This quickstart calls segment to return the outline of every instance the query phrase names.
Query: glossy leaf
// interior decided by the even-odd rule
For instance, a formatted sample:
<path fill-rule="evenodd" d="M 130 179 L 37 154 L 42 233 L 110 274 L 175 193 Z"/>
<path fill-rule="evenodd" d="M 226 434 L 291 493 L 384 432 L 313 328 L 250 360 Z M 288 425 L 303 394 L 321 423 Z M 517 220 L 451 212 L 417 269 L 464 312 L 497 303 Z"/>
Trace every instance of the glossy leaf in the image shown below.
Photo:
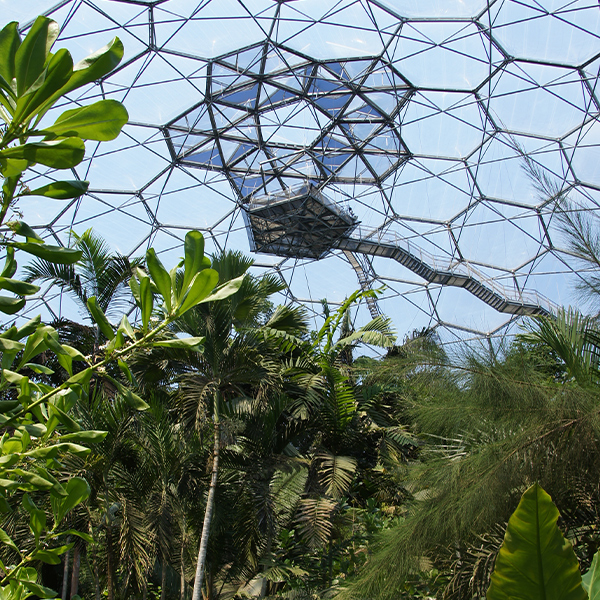
<path fill-rule="evenodd" d="M 589 569 L 582 577 L 582 585 L 588 594 L 589 600 L 600 600 L 600 550 L 594 556 Z"/>
<path fill-rule="evenodd" d="M 61 499 L 52 497 L 52 503 L 55 521 L 56 525 L 60 523 L 65 515 L 76 506 L 89 497 L 90 492 L 90 488 L 87 481 L 79 477 L 72 477 L 65 486 L 67 496 Z"/>
<path fill-rule="evenodd" d="M 164 347 L 174 349 L 178 349 L 196 351 L 202 351 L 205 337 L 188 337 L 186 338 L 179 338 L 171 340 L 162 340 L 153 342 L 153 346 L 158 347 Z"/>
<path fill-rule="evenodd" d="M 0 351 L 7 352 L 5 351 L 12 352 L 17 352 L 21 350 L 25 347 L 25 344 L 16 341 L 3 338 L 0 337 Z"/>
<path fill-rule="evenodd" d="M 81 442 L 86 443 L 99 443 L 104 440 L 107 435 L 107 431 L 91 430 L 87 430 L 85 431 L 80 431 L 75 433 L 71 433 L 61 436 L 61 441 Z"/>
<path fill-rule="evenodd" d="M 124 106 L 116 100 L 101 100 L 93 104 L 66 111 L 60 115 L 53 125 L 37 133 L 45 135 L 49 140 L 58 137 L 76 137 L 88 140 L 107 141 L 115 139 L 119 134 L 122 128 L 128 121 L 128 114 Z"/>
<path fill-rule="evenodd" d="M 57 23 L 43 16 L 39 16 L 30 29 L 15 54 L 15 74 L 17 81 L 17 94 L 20 96 L 36 82 L 43 71 L 47 56 L 54 42 L 58 36 L 59 30 Z"/>
<path fill-rule="evenodd" d="M 44 243 L 44 240 L 28 225 L 22 221 L 10 221 L 5 224 L 16 234 L 26 238 L 28 241 L 32 241 L 36 243 Z"/>
<path fill-rule="evenodd" d="M 84 156 L 85 152 L 85 146 L 82 139 L 75 137 L 70 137 L 64 139 L 49 141 L 34 142 L 10 147 L 0 151 L 0 158 L 17 159 L 23 159 L 33 163 L 39 163 L 57 169 L 66 169 L 74 167 L 80 163 Z"/>
<path fill-rule="evenodd" d="M 4 530 L 0 528 L 0 540 L 3 544 L 7 545 L 20 554 L 20 552 L 18 548 L 14 542 L 10 537 Z"/>
<path fill-rule="evenodd" d="M 45 112 L 57 99 L 78 88 L 89 83 L 99 80 L 115 68 L 119 63 L 123 57 L 124 49 L 123 44 L 116 36 L 110 43 L 105 46 L 84 59 L 75 65 L 71 77 L 65 86 L 55 93 L 46 103 L 43 107 L 41 113 Z"/>
<path fill-rule="evenodd" d="M 150 318 L 153 308 L 153 297 L 150 285 L 150 280 L 148 277 L 144 277 L 140 282 L 140 289 L 139 287 L 143 330 L 145 334 L 147 331 Z"/>
<path fill-rule="evenodd" d="M 197 274 L 192 281 L 189 290 L 177 312 L 181 315 L 207 298 L 218 283 L 219 275 L 214 269 L 204 269 Z"/>
<path fill-rule="evenodd" d="M 171 277 L 161 262 L 156 255 L 154 249 L 150 248 L 146 253 L 146 264 L 152 278 L 160 294 L 164 299 L 167 312 L 170 313 L 172 305 L 171 298 Z"/>
<path fill-rule="evenodd" d="M 15 61 L 16 53 L 21 43 L 18 31 L 18 22 L 9 22 L 0 32 L 0 86 L 8 92 L 12 92 L 11 82 L 15 76 Z"/>
<path fill-rule="evenodd" d="M 21 295 L 31 295 L 36 293 L 40 290 L 39 286 L 18 280 L 4 277 L 0 277 L 0 289 L 5 289 L 16 294 Z"/>
<path fill-rule="evenodd" d="M 6 248 L 7 255 L 5 260 L 5 264 L 0 276 L 5 277 L 11 278 L 15 273 L 17 269 L 17 263 L 14 257 L 14 248 L 10 247 Z"/>
<path fill-rule="evenodd" d="M 119 381 L 111 377 L 107 376 L 108 379 L 112 382 L 128 404 L 133 408 L 137 410 L 143 411 L 148 409 L 149 405 L 129 388 L 120 383 Z"/>
<path fill-rule="evenodd" d="M 38 584 L 34 582 L 24 582 L 23 585 L 31 592 L 40 598 L 45 599 L 49 599 L 57 597 L 57 592 L 47 587 Z"/>
<path fill-rule="evenodd" d="M 516 510 L 510 518 L 504 540 L 499 552 L 491 579 L 491 583 L 486 596 L 487 600 L 587 600 L 587 594 L 583 588 L 577 559 L 570 544 L 563 536 L 557 525 L 559 513 L 551 498 L 537 483 L 524 493 Z"/>
<path fill-rule="evenodd" d="M 66 84 L 71 76 L 73 68 L 73 63 L 70 53 L 65 49 L 60 49 L 51 58 L 32 90 L 19 98 L 13 118 L 14 122 L 22 122 L 31 119 L 37 111 L 48 99 L 52 95 Z M 34 136 L 34 131 L 30 133 Z"/>
<path fill-rule="evenodd" d="M 20 310 L 25 306 L 25 299 L 13 298 L 12 297 L 0 296 L 0 312 L 11 315 L 16 313 Z"/>
<path fill-rule="evenodd" d="M 96 298 L 93 296 L 87 300 L 87 306 L 94 321 L 98 326 L 103 335 L 110 340 L 114 339 L 115 333 L 112 327 L 104 313 L 98 305 Z"/>
<path fill-rule="evenodd" d="M 238 292 L 244 280 L 245 275 L 242 275 L 225 283 L 217 287 L 214 292 L 199 302 L 201 303 L 219 301 L 227 298 Z"/>
<path fill-rule="evenodd" d="M 204 256 L 204 236 L 198 231 L 190 231 L 185 235 L 184 249 L 185 253 L 184 264 L 184 277 L 182 287 L 184 293 L 188 288 L 194 276 L 203 269 L 210 267 L 210 259 Z"/>
<path fill-rule="evenodd" d="M 33 190 L 22 193 L 21 196 L 41 196 L 56 199 L 68 199 L 77 198 L 86 193 L 90 183 L 86 181 L 73 180 L 75 181 L 57 181 Z"/>
<path fill-rule="evenodd" d="M 54 263 L 63 264 L 72 264 L 81 259 L 82 251 L 71 248 L 67 248 L 60 246 L 27 242 L 13 242 L 11 245 L 37 257 Z"/>

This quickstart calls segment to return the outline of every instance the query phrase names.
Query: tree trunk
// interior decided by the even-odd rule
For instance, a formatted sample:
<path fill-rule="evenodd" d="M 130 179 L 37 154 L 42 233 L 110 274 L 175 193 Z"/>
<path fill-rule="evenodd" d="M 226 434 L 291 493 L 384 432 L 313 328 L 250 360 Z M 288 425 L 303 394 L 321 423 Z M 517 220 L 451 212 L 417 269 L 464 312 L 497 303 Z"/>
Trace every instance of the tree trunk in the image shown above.
<path fill-rule="evenodd" d="M 183 517 L 182 532 L 181 548 L 180 557 L 180 600 L 185 600 L 186 585 L 185 576 L 185 553 L 186 529 L 185 516 Z"/>
<path fill-rule="evenodd" d="M 160 600 L 166 600 L 167 566 L 167 562 L 164 556 L 162 559 L 161 582 L 161 591 Z"/>
<path fill-rule="evenodd" d="M 219 398 L 219 393 L 217 392 L 214 398 L 214 408 L 213 412 L 214 432 L 213 466 L 204 519 L 196 570 L 192 600 L 201 600 L 201 593 L 204 574 L 207 548 L 211 521 L 214 510 L 215 494 L 217 485 L 220 442 L 220 425 L 218 408 Z"/>
<path fill-rule="evenodd" d="M 112 540 L 112 526 L 108 525 L 106 529 L 106 542 L 107 564 L 107 578 L 108 600 L 114 600 L 114 591 L 115 583 L 114 579 L 115 567 L 114 561 L 115 562 L 113 545 Z"/>
<path fill-rule="evenodd" d="M 67 600 L 68 582 L 69 575 L 69 571 L 70 549 L 64 555 L 64 564 L 62 585 L 61 596 L 62 600 Z M 69 537 L 66 542 L 69 543 Z"/>
<path fill-rule="evenodd" d="M 78 588 L 80 567 L 81 555 L 81 549 L 79 545 L 74 546 L 73 559 L 73 568 L 71 582 L 70 598 L 72 599 L 73 597 L 78 595 Z"/>

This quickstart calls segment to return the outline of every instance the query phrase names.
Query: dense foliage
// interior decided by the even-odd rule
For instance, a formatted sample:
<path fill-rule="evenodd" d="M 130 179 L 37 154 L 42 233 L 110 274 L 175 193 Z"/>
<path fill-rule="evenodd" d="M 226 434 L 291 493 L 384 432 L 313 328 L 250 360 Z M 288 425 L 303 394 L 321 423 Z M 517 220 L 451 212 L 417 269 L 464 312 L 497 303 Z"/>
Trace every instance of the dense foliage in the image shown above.
<path fill-rule="evenodd" d="M 42 597 L 148 598 L 317 597 L 391 598 L 406 597 L 484 598 L 496 563 L 491 596 L 498 597 L 508 553 L 517 517 L 543 505 L 552 528 L 559 514 L 538 484 L 551 494 L 575 553 L 569 556 L 571 573 L 597 569 L 600 494 L 595 473 L 600 460 L 598 394 L 600 375 L 600 336 L 597 320 L 572 309 L 528 323 L 521 334 L 497 348 L 450 357 L 431 331 L 416 332 L 398 346 L 389 320 L 380 316 L 356 330 L 351 318 L 354 305 L 376 292 L 355 292 L 334 311 L 325 301 L 322 327 L 311 332 L 303 308 L 273 305 L 273 295 L 284 290 L 278 277 L 251 275 L 252 261 L 236 252 L 207 257 L 200 232 L 186 234 L 181 262 L 168 271 L 151 248 L 142 259 L 117 255 L 91 230 L 73 235 L 73 248 L 50 246 L 23 221 L 7 222 L 0 243 L 7 259 L 0 280 L 0 311 L 17 319 L 0 333 L 2 379 L 0 383 L 0 542 L 1 596 L 7 600 Z M 0 164 L 4 179 L 0 225 L 32 194 L 55 198 L 76 198 L 87 190 L 87 182 L 56 181 L 32 191 L 21 183 L 24 172 L 35 164 L 68 169 L 83 159 L 84 140 L 113 140 L 128 118 L 123 105 L 107 100 L 64 113 L 45 125 L 56 101 L 71 90 L 103 77 L 120 62 L 123 50 L 117 39 L 75 67 L 65 50 L 50 51 L 58 33 L 55 22 L 40 16 L 22 41 L 14 22 L 0 32 L 0 115 L 3 119 Z M 23 322 L 19 314 L 40 280 L 74 295 L 83 321 Z M 592 217 L 572 217 L 567 201 L 556 206 L 571 249 L 595 273 L 600 268 L 598 227 Z M 16 280 L 16 250 L 36 257 Z M 385 358 L 355 357 L 364 343 L 384 350 Z M 593 307 L 598 290 L 594 277 L 580 290 Z M 559 550 L 566 545 L 553 528 L 547 539 Z M 131 321 L 121 313 L 131 305 Z"/>

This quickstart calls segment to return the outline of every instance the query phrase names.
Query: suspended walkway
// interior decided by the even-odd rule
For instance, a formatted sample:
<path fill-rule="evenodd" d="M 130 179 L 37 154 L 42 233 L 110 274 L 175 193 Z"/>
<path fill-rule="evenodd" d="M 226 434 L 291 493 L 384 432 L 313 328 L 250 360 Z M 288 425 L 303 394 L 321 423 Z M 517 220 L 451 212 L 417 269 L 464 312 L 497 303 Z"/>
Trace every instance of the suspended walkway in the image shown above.
<path fill-rule="evenodd" d="M 504 286 L 480 272 L 467 262 L 461 261 L 454 261 L 430 254 L 412 242 L 392 233 L 366 232 L 357 226 L 349 235 L 337 240 L 335 247 L 345 252 L 357 253 L 388 258 L 395 260 L 425 280 L 429 283 L 463 288 L 499 312 L 526 316 L 555 314 L 559 306 L 541 294 L 534 291 L 520 292 L 511 287 Z"/>
<path fill-rule="evenodd" d="M 512 287 L 504 286 L 474 268 L 470 263 L 432 255 L 410 241 L 395 234 L 362 229 L 354 215 L 326 197 L 316 185 L 308 183 L 264 196 L 251 198 L 250 203 L 246 204 L 244 214 L 252 251 L 288 257 L 320 259 L 334 249 L 342 250 L 357 274 L 362 289 L 369 289 L 370 281 L 356 255 L 370 255 L 393 259 L 429 283 L 463 288 L 499 312 L 527 316 L 552 314 L 559 308 L 543 295 L 533 291 L 523 292 Z M 375 298 L 368 305 L 372 315 L 379 314 Z"/>

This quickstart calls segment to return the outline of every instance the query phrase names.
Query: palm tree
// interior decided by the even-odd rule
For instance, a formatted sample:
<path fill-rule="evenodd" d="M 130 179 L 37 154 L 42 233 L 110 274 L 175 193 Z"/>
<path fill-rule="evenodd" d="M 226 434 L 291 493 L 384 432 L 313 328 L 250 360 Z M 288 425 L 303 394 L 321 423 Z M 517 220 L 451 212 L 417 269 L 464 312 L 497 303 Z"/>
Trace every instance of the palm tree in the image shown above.
<path fill-rule="evenodd" d="M 89 319 L 87 301 L 92 295 L 96 297 L 98 305 L 107 316 L 122 315 L 130 305 L 130 293 L 127 283 L 132 275 L 132 270 L 141 263 L 141 259 L 131 259 L 118 253 L 113 254 L 105 240 L 88 228 L 81 236 L 73 232 L 74 248 L 83 251 L 82 258 L 77 263 L 69 265 L 60 265 L 41 259 L 37 259 L 24 268 L 26 282 L 39 281 L 47 282 L 70 294 L 74 298 L 84 316 Z"/>
<path fill-rule="evenodd" d="M 172 385 L 175 377 L 179 388 L 179 404 L 183 426 L 189 431 L 203 432 L 208 423 L 212 422 L 212 470 L 201 535 L 194 586 L 193 600 L 199 600 L 203 583 L 210 530 L 214 512 L 222 441 L 223 412 L 225 407 L 241 397 L 262 404 L 283 386 L 281 367 L 282 348 L 288 335 L 292 337 L 307 333 L 303 310 L 283 307 L 274 310 L 268 296 L 285 289 L 283 283 L 272 274 L 257 278 L 247 275 L 239 291 L 225 301 L 201 304 L 184 314 L 172 327 L 171 333 L 205 337 L 203 353 L 193 353 L 156 348 L 150 355 L 139 356 L 131 361 L 132 368 L 142 386 L 148 385 L 148 362 L 153 364 L 153 383 L 159 382 Z M 220 273 L 220 284 L 246 273 L 252 264 L 251 260 L 236 252 L 228 252 L 212 259 L 212 267 Z"/>

